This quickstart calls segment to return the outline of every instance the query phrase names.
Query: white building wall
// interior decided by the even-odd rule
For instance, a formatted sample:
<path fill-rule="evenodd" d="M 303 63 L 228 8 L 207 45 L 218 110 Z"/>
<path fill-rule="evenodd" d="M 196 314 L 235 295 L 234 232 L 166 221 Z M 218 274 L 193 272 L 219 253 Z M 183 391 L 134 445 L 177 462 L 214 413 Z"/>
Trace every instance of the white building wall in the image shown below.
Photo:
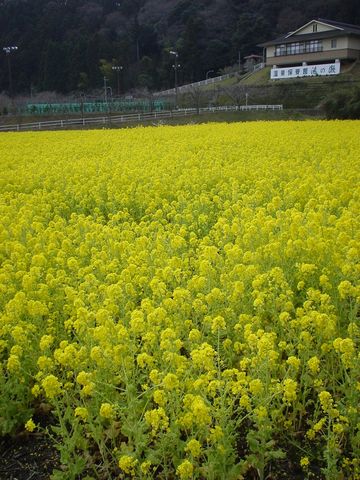
<path fill-rule="evenodd" d="M 275 56 L 275 46 L 268 46 L 270 47 L 266 47 L 266 58 L 276 57 Z"/>
<path fill-rule="evenodd" d="M 332 47 L 331 44 L 332 39 L 324 39 L 322 40 L 323 46 L 323 51 L 334 51 L 349 48 L 349 38 L 347 37 L 334 37 L 333 41 L 334 40 L 336 40 L 336 47 Z"/>
<path fill-rule="evenodd" d="M 313 28 L 314 23 L 317 23 L 317 32 L 320 32 L 332 30 L 339 30 L 334 27 L 322 24 L 323 23 L 313 22 L 311 23 L 305 27 L 297 31 L 296 34 L 303 34 L 314 33 Z"/>

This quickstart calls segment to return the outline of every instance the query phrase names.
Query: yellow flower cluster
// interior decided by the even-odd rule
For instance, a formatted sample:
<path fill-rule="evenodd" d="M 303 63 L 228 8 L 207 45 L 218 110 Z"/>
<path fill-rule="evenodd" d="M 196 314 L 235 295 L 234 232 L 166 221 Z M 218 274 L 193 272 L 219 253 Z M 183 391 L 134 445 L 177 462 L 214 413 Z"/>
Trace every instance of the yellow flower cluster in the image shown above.
<path fill-rule="evenodd" d="M 176 472 L 181 480 L 189 480 L 193 478 L 193 474 L 194 468 L 193 464 L 188 460 L 185 460 L 177 467 Z"/>
<path fill-rule="evenodd" d="M 138 462 L 138 460 L 128 455 L 124 455 L 122 456 L 121 456 L 118 462 L 119 468 L 124 472 L 133 476 L 135 475 L 135 468 Z"/>
<path fill-rule="evenodd" d="M 59 394 L 60 394 L 61 390 L 61 384 L 56 376 L 52 375 L 47 375 L 42 381 L 42 386 L 44 390 L 46 396 L 50 399 L 52 399 Z"/>
<path fill-rule="evenodd" d="M 325 478 L 359 478 L 359 389 L 360 211 L 360 121 L 308 122 L 269 122 L 73 132 L 2 134 L 0 149 L 0 436 L 22 428 L 34 431 L 35 408 L 49 408 L 69 464 L 63 478 L 72 478 L 72 468 L 88 464 L 94 454 L 93 475 L 111 478 L 245 478 L 257 471 L 262 478 L 296 476 L 298 472 L 281 471 L 282 465 L 298 465 L 312 478 L 322 469 Z M 287 446 L 291 445 L 291 462 L 276 462 L 285 455 Z"/>
<path fill-rule="evenodd" d="M 115 413 L 113 407 L 113 406 L 108 403 L 103 403 L 100 408 L 99 415 L 100 413 L 100 416 L 106 419 L 112 419 L 115 417 Z"/>

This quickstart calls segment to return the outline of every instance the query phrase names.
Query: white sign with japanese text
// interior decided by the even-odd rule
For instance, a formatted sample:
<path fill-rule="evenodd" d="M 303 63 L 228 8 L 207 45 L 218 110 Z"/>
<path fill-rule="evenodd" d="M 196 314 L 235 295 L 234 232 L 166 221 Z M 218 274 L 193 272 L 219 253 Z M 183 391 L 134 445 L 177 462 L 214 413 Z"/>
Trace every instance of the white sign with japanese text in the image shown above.
<path fill-rule="evenodd" d="M 335 75 L 340 73 L 340 62 L 336 62 L 330 64 L 310 65 L 290 67 L 274 68 L 271 69 L 271 79 L 275 80 L 278 79 L 284 79 L 302 77 L 314 76 L 318 76 Z"/>

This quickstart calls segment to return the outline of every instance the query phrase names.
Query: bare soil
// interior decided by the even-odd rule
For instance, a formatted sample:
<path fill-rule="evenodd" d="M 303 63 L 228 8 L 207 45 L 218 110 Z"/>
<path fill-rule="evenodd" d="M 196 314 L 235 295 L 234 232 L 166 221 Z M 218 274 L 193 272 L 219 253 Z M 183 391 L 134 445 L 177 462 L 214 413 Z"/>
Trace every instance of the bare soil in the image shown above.
<path fill-rule="evenodd" d="M 0 480 L 49 480 L 52 472 L 54 468 L 58 468 L 60 464 L 58 451 L 54 447 L 50 440 L 45 434 L 37 433 L 22 433 L 14 437 L 8 436 L 0 438 Z"/>

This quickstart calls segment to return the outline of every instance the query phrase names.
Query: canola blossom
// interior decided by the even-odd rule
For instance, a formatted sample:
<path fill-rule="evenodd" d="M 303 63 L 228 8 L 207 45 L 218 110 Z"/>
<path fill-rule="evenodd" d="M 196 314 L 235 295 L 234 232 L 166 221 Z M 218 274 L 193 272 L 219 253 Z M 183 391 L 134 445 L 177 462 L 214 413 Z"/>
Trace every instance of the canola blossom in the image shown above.
<path fill-rule="evenodd" d="M 265 479 L 270 471 L 273 478 L 360 479 L 359 284 L 360 264 L 360 121 L 290 122 L 204 125 L 78 132 L 6 133 L 0 138 L 0 436 L 24 429 L 30 435 L 39 428 L 39 411 L 51 412 L 49 431 L 56 434 L 63 466 L 55 478 L 70 480 L 86 475 L 92 478 L 184 479 Z"/>

